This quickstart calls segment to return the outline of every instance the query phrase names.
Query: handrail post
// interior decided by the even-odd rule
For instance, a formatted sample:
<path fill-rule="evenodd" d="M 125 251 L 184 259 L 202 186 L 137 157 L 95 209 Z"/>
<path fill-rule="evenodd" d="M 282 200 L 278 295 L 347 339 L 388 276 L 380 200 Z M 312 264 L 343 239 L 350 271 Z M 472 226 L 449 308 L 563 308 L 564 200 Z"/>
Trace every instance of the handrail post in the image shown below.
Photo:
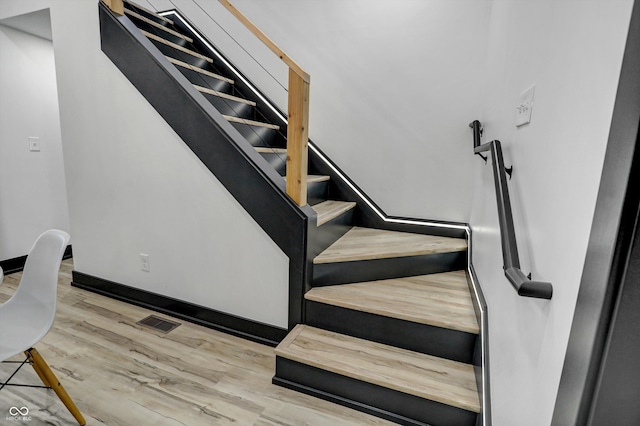
<path fill-rule="evenodd" d="M 110 10 L 116 14 L 121 15 L 125 14 L 124 13 L 124 4 L 123 0 L 103 0 L 104 3 L 108 6 Z"/>
<path fill-rule="evenodd" d="M 220 3 L 289 67 L 287 149 L 286 172 L 286 192 L 298 205 L 303 206 L 307 204 L 308 139 L 309 109 L 310 76 L 291 58 L 283 51 L 251 21 L 227 0 L 219 0 Z"/>
<path fill-rule="evenodd" d="M 310 84 L 291 68 L 289 70 L 287 148 L 286 177 L 286 192 L 298 205 L 303 206 L 307 204 L 308 139 L 309 107 Z"/>

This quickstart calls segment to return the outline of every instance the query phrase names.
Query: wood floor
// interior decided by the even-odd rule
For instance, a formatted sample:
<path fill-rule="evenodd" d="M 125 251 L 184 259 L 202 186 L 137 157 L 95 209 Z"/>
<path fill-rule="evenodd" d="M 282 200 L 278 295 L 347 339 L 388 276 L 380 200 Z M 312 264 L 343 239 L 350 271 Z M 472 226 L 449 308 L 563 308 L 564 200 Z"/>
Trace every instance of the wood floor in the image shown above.
<path fill-rule="evenodd" d="M 54 327 L 37 347 L 76 403 L 90 425 L 189 425 L 387 425 L 391 423 L 353 410 L 270 384 L 275 361 L 274 349 L 182 321 L 180 326 L 166 335 L 134 324 L 153 312 L 85 291 L 70 286 L 72 266 L 71 260 L 63 262 L 60 273 L 57 318 Z M 70 425 L 77 424 L 51 390 L 11 387 L 0 390 L 0 425 L 11 407 L 28 407 L 31 420 L 28 425 Z M 21 274 L 6 275 L 0 287 L 0 302 L 5 301 L 15 290 Z M 38 384 L 38 376 L 27 366 L 15 377 L 16 382 Z M 0 378 L 5 379 L 12 371 L 10 364 L 0 364 Z"/>

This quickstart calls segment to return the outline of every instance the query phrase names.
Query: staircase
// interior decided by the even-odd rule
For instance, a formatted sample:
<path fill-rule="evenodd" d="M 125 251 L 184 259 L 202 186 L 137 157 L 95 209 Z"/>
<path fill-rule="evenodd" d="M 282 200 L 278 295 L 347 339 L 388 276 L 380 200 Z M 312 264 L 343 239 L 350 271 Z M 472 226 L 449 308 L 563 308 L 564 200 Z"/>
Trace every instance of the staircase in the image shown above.
<path fill-rule="evenodd" d="M 429 227 L 389 226 L 371 219 L 370 208 L 348 188 L 315 157 L 310 156 L 308 185 L 308 202 L 315 216 L 315 229 L 310 234 L 307 269 L 310 273 L 302 302 L 302 323 L 295 325 L 277 347 L 274 383 L 358 409 L 402 424 L 431 425 L 482 425 L 481 406 L 477 380 L 479 329 L 474 299 L 465 269 L 467 265 L 467 242 L 463 235 L 446 235 L 448 231 L 434 232 Z M 249 144 L 264 161 L 284 179 L 286 172 L 286 125 L 237 72 L 231 70 L 224 59 L 213 54 L 184 21 L 172 20 L 127 1 L 124 14 L 160 52 Z"/>

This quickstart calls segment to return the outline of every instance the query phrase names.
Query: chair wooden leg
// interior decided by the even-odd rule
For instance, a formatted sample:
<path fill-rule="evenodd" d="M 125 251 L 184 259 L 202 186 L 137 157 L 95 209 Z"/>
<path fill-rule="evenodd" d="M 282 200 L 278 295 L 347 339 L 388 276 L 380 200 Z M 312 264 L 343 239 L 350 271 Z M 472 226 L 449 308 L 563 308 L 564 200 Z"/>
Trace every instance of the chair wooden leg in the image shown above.
<path fill-rule="evenodd" d="M 40 368 L 33 360 L 33 359 L 30 354 L 26 351 L 25 350 L 25 355 L 26 355 L 31 364 L 31 365 L 45 386 L 50 388 L 52 387 L 51 385 L 46 378 L 44 374 Z"/>
<path fill-rule="evenodd" d="M 80 425 L 84 426 L 86 422 L 79 410 L 46 362 L 34 347 L 24 352 L 32 361 L 34 369 L 40 377 L 45 385 L 51 387 Z"/>

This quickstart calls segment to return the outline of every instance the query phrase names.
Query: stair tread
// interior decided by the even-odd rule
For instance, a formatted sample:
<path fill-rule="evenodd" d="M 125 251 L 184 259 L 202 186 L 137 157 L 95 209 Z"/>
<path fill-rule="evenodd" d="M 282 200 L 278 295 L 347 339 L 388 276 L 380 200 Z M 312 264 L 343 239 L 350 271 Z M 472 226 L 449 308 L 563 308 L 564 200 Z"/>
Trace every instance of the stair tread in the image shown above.
<path fill-rule="evenodd" d="M 182 61 L 176 59 L 169 56 L 165 56 L 169 61 L 175 65 L 183 67 L 191 70 L 208 76 L 219 80 L 224 81 L 230 84 L 234 84 L 234 80 L 225 77 L 211 72 Z"/>
<path fill-rule="evenodd" d="M 124 0 L 124 5 L 129 4 L 146 13 L 173 25 L 173 21 L 155 12 L 129 0 Z"/>
<path fill-rule="evenodd" d="M 268 128 L 272 129 L 277 130 L 280 128 L 278 125 L 256 121 L 232 116 L 224 115 L 223 116 L 227 121 L 256 126 Z"/>
<path fill-rule="evenodd" d="M 467 251 L 467 242 L 463 239 L 410 233 L 369 228 L 354 227 L 314 259 L 314 264 L 380 259 L 462 251 Z"/>
<path fill-rule="evenodd" d="M 277 356 L 355 379 L 477 413 L 481 412 L 473 365 L 453 361 L 348 336 L 304 325 L 297 325 L 275 350 Z"/>
<path fill-rule="evenodd" d="M 450 272 L 417 276 L 313 288 L 305 294 L 305 299 L 317 302 L 359 311 L 475 334 L 479 334 L 479 328 L 465 271 Z"/>
<path fill-rule="evenodd" d="M 356 202 L 348 202 L 342 201 L 328 200 L 312 206 L 317 215 L 317 226 L 320 226 L 325 223 L 350 210 L 356 206 Z"/>
<path fill-rule="evenodd" d="M 262 147 L 261 147 L 255 147 L 256 151 L 260 153 L 270 153 L 287 156 L 286 155 L 287 153 L 287 149 L 285 148 Z"/>
<path fill-rule="evenodd" d="M 187 42 L 192 43 L 193 39 L 185 35 L 171 29 L 133 11 L 125 8 L 124 13 L 135 18 L 144 22 L 154 27 L 187 41 Z"/>
<path fill-rule="evenodd" d="M 190 55 L 204 60 L 210 63 L 213 63 L 213 59 L 189 49 L 172 42 L 161 37 L 144 30 L 140 30 L 146 37 L 150 39 L 166 45 L 182 52 L 186 53 Z"/>
<path fill-rule="evenodd" d="M 252 106 L 256 106 L 256 102 L 251 101 L 246 99 L 231 95 L 211 89 L 194 84 L 193 85 L 196 89 L 201 92 L 222 98 L 233 101 L 246 104 Z"/>
<path fill-rule="evenodd" d="M 307 183 L 316 183 L 326 181 L 327 181 L 331 178 L 329 176 L 321 175 L 307 175 Z M 284 179 L 286 179 L 286 176 L 283 176 Z"/>

